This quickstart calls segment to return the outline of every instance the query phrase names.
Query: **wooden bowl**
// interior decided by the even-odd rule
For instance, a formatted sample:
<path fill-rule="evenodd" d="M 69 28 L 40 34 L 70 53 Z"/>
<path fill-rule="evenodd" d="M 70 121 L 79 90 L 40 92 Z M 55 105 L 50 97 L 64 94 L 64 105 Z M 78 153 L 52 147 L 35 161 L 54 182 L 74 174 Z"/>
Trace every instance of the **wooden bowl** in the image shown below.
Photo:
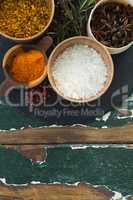
<path fill-rule="evenodd" d="M 88 22 L 87 27 L 88 36 L 100 43 L 95 37 L 92 31 L 91 24 L 91 20 L 92 22 L 93 15 L 96 9 L 103 4 L 107 2 L 116 2 L 124 4 L 128 4 L 132 6 L 133 8 L 133 0 L 100 0 L 95 6 L 92 10 L 90 14 Z M 110 53 L 111 54 L 118 54 L 123 52 L 130 48 L 133 44 L 133 42 L 130 42 L 130 43 L 122 47 L 118 48 L 109 47 L 102 44 L 102 45 L 106 47 Z"/>
<path fill-rule="evenodd" d="M 31 88 L 35 87 L 41 83 L 42 82 L 43 82 L 47 75 L 47 66 L 43 66 L 45 67 L 45 69 L 42 75 L 37 79 L 28 83 L 23 83 L 15 81 L 11 76 L 10 71 L 11 65 L 12 67 L 12 62 L 14 58 L 17 54 L 18 53 L 22 50 L 27 51 L 33 49 L 40 51 L 44 56 L 47 62 L 46 52 L 50 46 L 51 46 L 53 42 L 52 38 L 47 36 L 48 37 L 44 37 L 37 45 L 16 45 L 8 50 L 4 57 L 3 61 L 3 65 L 2 65 L 4 72 L 5 76 L 5 80 L 3 82 L 0 86 L 0 96 L 6 96 L 8 91 L 13 88 L 21 86 L 23 86 L 28 89 Z M 32 74 L 32 71 L 31 72 Z"/>
<path fill-rule="evenodd" d="M 11 81 L 18 83 L 16 84 L 21 84 L 25 86 L 27 88 L 32 88 L 38 85 L 46 78 L 47 74 L 47 70 L 46 65 L 45 67 L 44 65 L 45 69 L 43 73 L 39 78 L 35 80 L 25 84 L 25 83 L 18 82 L 14 80 L 13 79 L 10 74 L 9 71 L 10 73 L 10 66 L 12 66 L 12 62 L 14 58 L 18 53 L 23 51 L 34 50 L 38 50 L 42 53 L 37 47 L 33 45 L 34 46 L 30 45 L 29 46 L 23 45 L 17 45 L 15 46 L 10 49 L 9 50 L 6 54 L 3 61 L 3 67 L 6 78 L 9 79 L 9 78 L 13 80 Z M 46 55 L 44 54 L 43 54 L 45 58 L 46 60 Z M 32 74 L 32 71 L 31 72 Z"/>
<path fill-rule="evenodd" d="M 90 38 L 82 36 L 77 36 L 79 37 L 73 37 L 66 40 L 59 44 L 53 51 L 48 61 L 48 77 L 52 87 L 61 97 L 72 102 L 82 103 L 86 102 L 90 102 L 97 99 L 106 92 L 110 85 L 112 81 L 114 73 L 114 67 L 112 59 L 108 51 L 104 46 Z M 75 44 L 79 44 L 86 45 L 91 48 L 93 48 L 100 54 L 104 61 L 107 67 L 107 71 L 108 75 L 107 79 L 102 89 L 98 92 L 96 96 L 92 96 L 85 99 L 77 99 L 68 97 L 63 94 L 58 87 L 58 86 L 52 74 L 52 69 L 56 59 L 65 49 L 75 45 Z"/>
<path fill-rule="evenodd" d="M 41 32 L 38 33 L 33 36 L 25 38 L 19 38 L 13 37 L 8 35 L 3 32 L 0 31 L 0 35 L 1 35 L 7 38 L 15 41 L 16 42 L 25 42 L 37 39 L 38 38 L 43 35 L 46 30 L 47 30 L 51 23 L 53 19 L 55 11 L 55 4 L 54 0 L 47 0 L 48 5 L 51 9 L 51 15 L 48 23 Z"/>

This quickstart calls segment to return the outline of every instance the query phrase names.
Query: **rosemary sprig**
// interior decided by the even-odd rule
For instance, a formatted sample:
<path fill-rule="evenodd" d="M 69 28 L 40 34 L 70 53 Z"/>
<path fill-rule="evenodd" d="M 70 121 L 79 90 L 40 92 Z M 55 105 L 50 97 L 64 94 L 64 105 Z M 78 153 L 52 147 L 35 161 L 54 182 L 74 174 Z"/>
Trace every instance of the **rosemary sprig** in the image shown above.
<path fill-rule="evenodd" d="M 51 26 L 48 34 L 50 35 L 50 32 L 52 32 L 52 36 L 54 37 L 55 45 L 59 43 L 61 41 L 69 37 L 75 36 L 78 35 L 86 35 L 86 25 L 89 17 L 89 13 L 92 8 L 95 5 L 95 1 L 97 0 L 55 0 L 56 6 L 56 11 L 54 21 L 52 26 Z"/>
<path fill-rule="evenodd" d="M 80 4 L 80 10 L 81 12 L 85 12 L 95 4 L 93 3 L 97 3 L 93 0 L 79 0 Z"/>

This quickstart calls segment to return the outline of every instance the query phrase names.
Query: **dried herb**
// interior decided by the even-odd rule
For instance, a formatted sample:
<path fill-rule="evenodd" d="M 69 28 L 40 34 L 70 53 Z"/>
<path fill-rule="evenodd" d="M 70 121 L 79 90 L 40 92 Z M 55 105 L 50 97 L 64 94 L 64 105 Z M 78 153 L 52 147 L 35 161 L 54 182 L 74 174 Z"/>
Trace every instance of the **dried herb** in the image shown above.
<path fill-rule="evenodd" d="M 54 20 L 48 31 L 48 34 L 53 36 L 55 43 L 55 45 L 62 41 L 63 40 L 69 37 L 77 35 L 86 35 L 86 26 L 88 19 L 90 11 L 93 7 L 95 4 L 96 0 L 55 0 L 56 9 L 55 16 Z"/>
<path fill-rule="evenodd" d="M 125 5 L 121 3 L 113 2 L 112 3 L 108 2 L 101 5 L 97 8 L 93 15 L 91 24 L 92 30 L 93 33 L 97 40 L 107 46 L 112 47 L 118 48 L 126 45 L 133 41 L 133 7 L 132 7 L 129 5 Z"/>
<path fill-rule="evenodd" d="M 25 38 L 33 36 L 43 30 L 47 24 L 49 20 L 51 12 L 51 8 L 49 7 L 47 1 L 49 0 L 0 0 L 0 31 L 10 36 L 18 38 Z"/>

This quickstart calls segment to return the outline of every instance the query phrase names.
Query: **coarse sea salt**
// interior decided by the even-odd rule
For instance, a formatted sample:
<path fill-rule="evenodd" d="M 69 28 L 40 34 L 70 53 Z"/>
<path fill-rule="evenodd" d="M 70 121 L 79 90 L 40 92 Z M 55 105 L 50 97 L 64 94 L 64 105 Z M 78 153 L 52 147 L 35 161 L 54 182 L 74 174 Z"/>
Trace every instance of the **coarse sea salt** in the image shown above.
<path fill-rule="evenodd" d="M 56 86 L 60 92 L 64 94 L 67 97 L 77 99 L 85 99 L 89 97 L 97 95 L 97 94 L 102 88 L 107 79 L 107 68 L 101 56 L 96 50 L 85 45 L 84 45 L 77 44 L 64 50 L 63 53 L 58 56 L 53 66 L 53 76 L 54 80 L 58 83 Z"/>

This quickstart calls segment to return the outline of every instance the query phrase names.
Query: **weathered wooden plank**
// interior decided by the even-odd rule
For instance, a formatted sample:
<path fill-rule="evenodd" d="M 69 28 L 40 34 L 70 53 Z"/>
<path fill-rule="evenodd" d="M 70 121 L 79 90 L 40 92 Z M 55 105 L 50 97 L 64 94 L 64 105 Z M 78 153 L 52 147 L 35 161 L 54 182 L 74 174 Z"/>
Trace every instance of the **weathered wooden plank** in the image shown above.
<path fill-rule="evenodd" d="M 102 188 L 97 189 L 85 184 L 81 184 L 77 186 L 56 185 L 30 185 L 27 187 L 17 187 L 0 185 L 0 200 L 56 200 L 60 199 L 65 200 L 109 200 L 113 195 L 113 193 Z"/>
<path fill-rule="evenodd" d="M 128 200 L 133 200 L 133 196 L 131 197 L 129 197 Z"/>
<path fill-rule="evenodd" d="M 17 151 L 22 154 L 25 158 L 30 159 L 34 162 L 40 161 L 38 162 L 40 162 L 45 160 L 47 156 L 47 151 L 44 147 L 43 145 L 6 145 L 5 148 L 9 149 L 13 149 Z"/>
<path fill-rule="evenodd" d="M 133 143 L 133 125 L 128 125 L 128 126 L 116 128 L 101 129 L 89 128 L 85 128 L 77 127 L 73 128 L 68 127 L 64 128 L 45 128 L 41 129 L 34 128 L 30 128 L 23 130 L 13 132 L 9 132 L 6 134 L 5 132 L 1 132 L 0 135 L 0 144 L 52 144 L 74 144 L 99 143 L 103 144 L 104 143 L 115 143 L 119 144 L 126 143 Z"/>

